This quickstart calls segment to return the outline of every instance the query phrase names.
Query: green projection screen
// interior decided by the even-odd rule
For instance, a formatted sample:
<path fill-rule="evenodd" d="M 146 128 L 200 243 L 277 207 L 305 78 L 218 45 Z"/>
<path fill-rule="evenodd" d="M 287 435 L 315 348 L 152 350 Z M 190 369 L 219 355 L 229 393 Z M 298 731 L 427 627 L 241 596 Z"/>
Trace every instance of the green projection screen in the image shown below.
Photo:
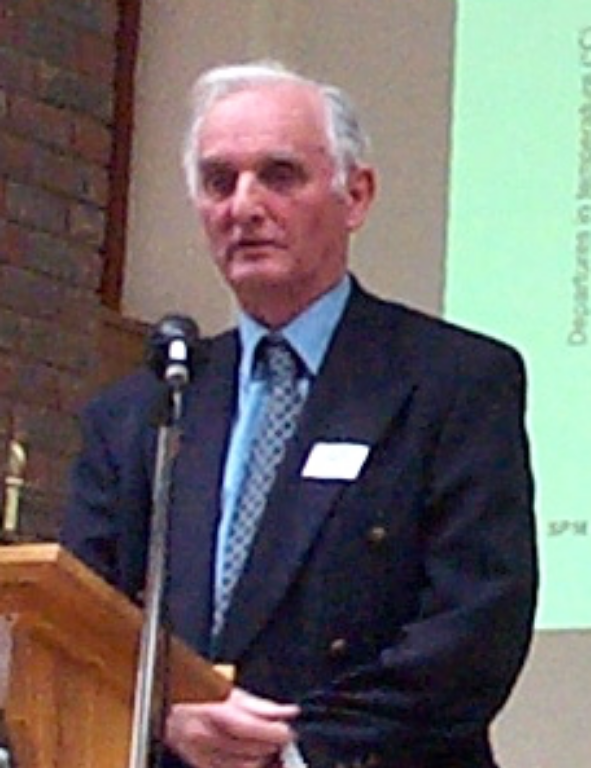
<path fill-rule="evenodd" d="M 591 629 L 591 341 L 589 275 L 591 255 L 591 1 L 583 0 L 458 0 L 451 158 L 450 211 L 445 281 L 444 310 L 448 318 L 503 339 L 517 346 L 524 355 L 529 375 L 529 422 L 537 484 L 538 533 L 542 563 L 542 585 L 538 629 Z"/>

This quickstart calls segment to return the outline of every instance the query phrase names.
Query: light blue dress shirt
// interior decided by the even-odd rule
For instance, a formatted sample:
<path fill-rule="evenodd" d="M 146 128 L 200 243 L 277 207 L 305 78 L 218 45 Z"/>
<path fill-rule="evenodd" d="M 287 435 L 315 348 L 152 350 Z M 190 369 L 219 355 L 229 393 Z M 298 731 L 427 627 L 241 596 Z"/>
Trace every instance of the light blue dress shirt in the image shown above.
<path fill-rule="evenodd" d="M 240 314 L 238 327 L 241 341 L 242 352 L 240 361 L 238 402 L 224 470 L 222 493 L 222 512 L 217 538 L 215 577 L 215 590 L 219 590 L 221 581 L 223 557 L 231 521 L 236 508 L 237 498 L 244 475 L 247 458 L 252 440 L 259 427 L 268 393 L 267 384 L 254 365 L 255 350 L 262 337 L 269 333 L 269 329 L 245 314 Z M 343 313 L 351 291 L 351 279 L 347 274 L 335 287 L 321 297 L 280 331 L 305 364 L 306 374 L 299 383 L 305 396 L 308 392 L 312 381 L 317 374 L 323 361 L 330 342 Z"/>

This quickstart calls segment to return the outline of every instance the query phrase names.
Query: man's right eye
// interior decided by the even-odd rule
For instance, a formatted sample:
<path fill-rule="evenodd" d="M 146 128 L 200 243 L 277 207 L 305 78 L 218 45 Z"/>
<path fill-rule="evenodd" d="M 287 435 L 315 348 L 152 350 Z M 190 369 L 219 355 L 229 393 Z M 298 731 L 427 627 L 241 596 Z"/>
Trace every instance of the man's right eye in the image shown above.
<path fill-rule="evenodd" d="M 227 197 L 233 193 L 236 184 L 237 174 L 233 171 L 229 169 L 210 169 L 202 172 L 201 179 L 201 185 L 205 194 L 216 199 L 221 199 Z"/>

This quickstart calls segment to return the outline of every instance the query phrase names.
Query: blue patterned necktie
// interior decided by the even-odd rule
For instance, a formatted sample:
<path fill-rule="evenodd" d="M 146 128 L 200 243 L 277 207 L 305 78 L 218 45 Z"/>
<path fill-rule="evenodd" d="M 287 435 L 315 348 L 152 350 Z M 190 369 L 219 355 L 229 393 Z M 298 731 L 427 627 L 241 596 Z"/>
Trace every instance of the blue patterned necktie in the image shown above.
<path fill-rule="evenodd" d="M 216 638 L 222 629 L 235 587 L 246 563 L 277 469 L 285 453 L 286 444 L 294 432 L 304 398 L 298 387 L 298 369 L 299 359 L 287 341 L 281 335 L 271 334 L 260 342 L 261 361 L 269 387 L 269 392 L 260 428 L 252 443 L 234 513 L 230 526 L 223 558 L 221 584 L 215 596 L 212 637 Z"/>

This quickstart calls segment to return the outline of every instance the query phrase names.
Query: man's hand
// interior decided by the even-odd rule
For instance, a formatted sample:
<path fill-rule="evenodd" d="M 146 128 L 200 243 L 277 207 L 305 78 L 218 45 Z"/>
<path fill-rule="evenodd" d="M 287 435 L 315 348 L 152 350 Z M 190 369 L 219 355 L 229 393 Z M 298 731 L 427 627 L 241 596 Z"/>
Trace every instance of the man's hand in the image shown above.
<path fill-rule="evenodd" d="M 289 724 L 300 712 L 296 705 L 278 703 L 252 695 L 239 688 L 234 688 L 225 702 L 198 704 L 177 704 L 171 709 L 166 726 L 166 740 L 168 745 L 190 765 L 196 768 L 261 768 L 272 764 L 284 746 L 293 740 L 294 734 Z"/>

